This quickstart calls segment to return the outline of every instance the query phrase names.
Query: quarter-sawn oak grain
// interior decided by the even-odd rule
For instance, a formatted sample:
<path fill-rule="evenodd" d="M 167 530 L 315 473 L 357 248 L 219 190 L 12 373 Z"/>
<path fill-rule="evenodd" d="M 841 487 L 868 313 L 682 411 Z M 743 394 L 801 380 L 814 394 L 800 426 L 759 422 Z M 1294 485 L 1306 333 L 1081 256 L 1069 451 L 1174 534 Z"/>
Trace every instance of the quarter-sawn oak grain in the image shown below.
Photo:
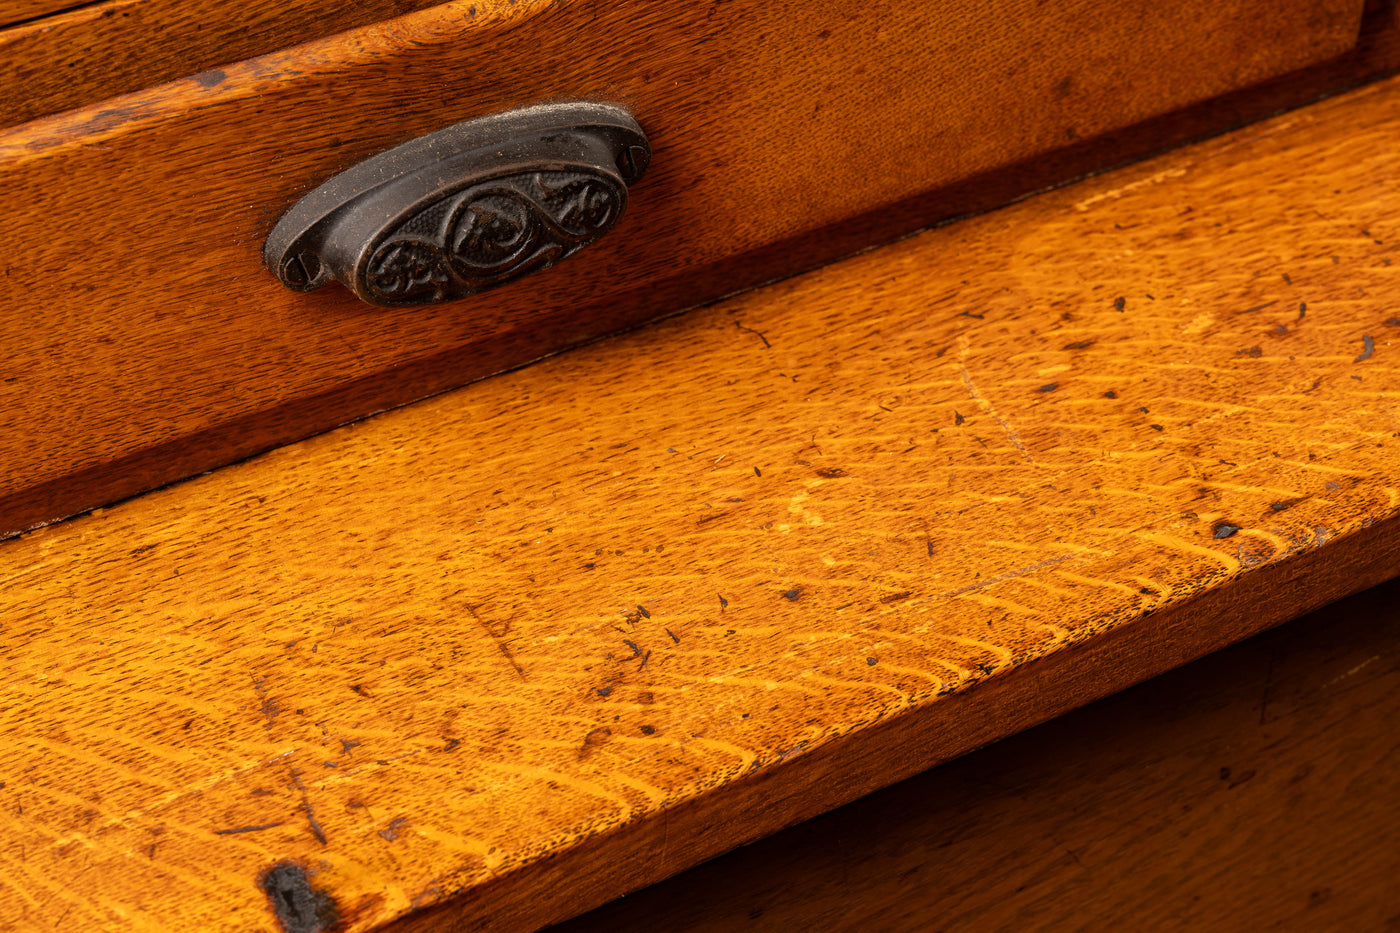
<path fill-rule="evenodd" d="M 296 862 L 337 906 L 346 930 L 522 929 L 550 923 L 1393 575 L 1400 563 L 1397 348 L 1400 83 L 1393 80 L 1137 166 L 1027 201 L 0 545 L 0 781 L 9 826 L 0 847 L 0 912 L 21 928 L 272 930 L 259 878 L 276 863 Z"/>
<path fill-rule="evenodd" d="M 1025 0 L 866 3 L 835 20 L 825 6 L 745 2 L 711 5 L 475 0 L 432 8 L 12 129 L 0 137 L 0 243 L 0 347 L 0 535 L 91 508 L 345 422 L 900 235 L 946 215 L 900 216 L 901 204 L 930 191 L 1340 52 L 1357 38 L 1356 0 L 1189 0 L 1169 6 L 1082 0 L 1048 6 Z M 631 194 L 628 214 L 607 238 L 559 267 L 471 300 L 418 309 L 371 309 L 335 285 L 309 295 L 288 292 L 261 266 L 260 245 L 280 214 L 305 191 L 374 152 L 472 116 L 564 96 L 619 102 L 631 107 L 653 141 L 652 169 Z"/>
<path fill-rule="evenodd" d="M 1180 669 L 617 901 L 549 932 L 786 933 L 790 931 L 920 933 L 931 930 L 1144 931 L 1383 930 L 1400 912 L 1400 807 L 1400 730 L 1400 581 L 1391 581 Z"/>

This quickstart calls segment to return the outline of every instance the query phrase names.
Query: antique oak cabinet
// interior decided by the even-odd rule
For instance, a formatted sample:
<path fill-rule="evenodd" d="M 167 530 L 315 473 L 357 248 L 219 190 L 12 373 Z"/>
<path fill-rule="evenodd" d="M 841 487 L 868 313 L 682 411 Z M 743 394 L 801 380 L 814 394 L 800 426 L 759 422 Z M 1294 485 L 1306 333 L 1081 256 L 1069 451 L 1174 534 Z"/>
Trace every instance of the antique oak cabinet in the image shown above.
<path fill-rule="evenodd" d="M 355 931 L 586 929 L 1380 928 L 1398 916 L 1395 794 L 1396 608 L 1381 588 L 1240 645 L 1265 630 L 1398 575 L 1400 262 L 1400 25 L 1394 0 L 1063 0 L 834 3 L 364 0 L 356 3 L 0 0 L 0 806 L 0 929 Z M 536 105 L 609 116 L 601 174 L 627 180 L 626 209 L 579 255 L 463 299 L 395 307 L 367 304 L 343 286 L 291 290 L 264 263 L 269 235 L 302 197 L 375 155 L 457 124 Z M 533 144 L 482 143 L 545 198 L 565 189 L 559 153 L 603 150 L 552 128 Z M 797 823 L 802 825 L 590 915 L 585 912 Z"/>

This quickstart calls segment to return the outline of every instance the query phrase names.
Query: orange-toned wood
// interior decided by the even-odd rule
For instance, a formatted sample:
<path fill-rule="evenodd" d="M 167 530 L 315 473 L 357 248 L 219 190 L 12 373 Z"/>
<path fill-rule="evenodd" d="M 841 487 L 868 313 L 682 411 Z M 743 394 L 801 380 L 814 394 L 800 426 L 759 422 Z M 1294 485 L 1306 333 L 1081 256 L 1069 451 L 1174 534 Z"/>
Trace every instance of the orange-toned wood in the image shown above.
<path fill-rule="evenodd" d="M 1259 0 L 1199 0 L 1167 6 L 1080 1 L 1046 8 L 1021 0 L 932 4 L 898 0 L 864 5 L 838 24 L 825 9 L 766 4 L 650 6 L 541 2 L 453 3 L 15 130 L 0 137 L 0 194 L 15 207 L 0 218 L 8 291 L 0 308 L 1 418 L 0 534 L 106 502 L 539 356 L 899 234 L 940 217 L 906 201 L 955 182 L 1344 49 L 1356 36 L 1353 0 L 1259 4 Z M 653 138 L 656 158 L 616 233 L 573 261 L 485 297 L 427 309 L 368 309 L 337 288 L 303 296 L 283 290 L 260 265 L 260 242 L 281 212 L 307 188 L 386 145 L 479 113 L 558 96 L 597 97 L 629 104 Z"/>
<path fill-rule="evenodd" d="M 0 23 L 13 22 L 67 7 L 75 9 L 0 30 L 0 126 L 12 125 L 123 94 L 428 7 L 441 0 L 287 0 L 229 3 L 200 0 L 107 0 L 83 5 L 66 0 L 13 0 L 9 5 L 0 0 Z M 212 73 L 197 78 L 208 85 L 220 79 Z"/>
<path fill-rule="evenodd" d="M 46 16 L 69 7 L 78 5 L 82 1 L 68 0 L 0 0 L 0 26 L 7 25 Z"/>
<path fill-rule="evenodd" d="M 29 19 L 45 16 L 68 7 L 77 5 L 82 0 L 0 0 L 0 26 L 16 23 Z"/>
<path fill-rule="evenodd" d="M 299 863 L 352 930 L 524 929 L 562 918 L 1394 575 L 1400 563 L 1396 226 L 1400 81 L 1390 81 L 1186 150 L 1019 204 L 0 545 L 0 773 L 11 822 L 0 850 L 0 912 L 18 927 L 272 929 L 259 878 L 278 862 Z"/>
<path fill-rule="evenodd" d="M 0 26 L 70 7 L 77 8 L 0 31 L 0 125 L 9 125 L 97 101 L 433 5 L 436 0 L 360 0 L 332 3 L 316 0 L 220 4 L 199 0 L 111 0 L 83 5 L 57 0 L 0 0 Z M 1338 30 L 1353 27 L 1364 0 L 1324 0 L 1312 3 L 1265 4 L 1256 0 L 1232 0 L 1225 9 L 1211 10 L 1212 20 L 1229 22 L 1230 38 L 1197 32 L 1199 5 L 1155 14 L 1137 23 L 1149 29 L 1169 29 L 1204 55 L 1223 54 L 1255 61 L 1240 74 L 1244 84 L 1265 74 L 1340 53 Z M 1029 18 L 1028 24 L 984 24 L 991 43 L 1001 43 L 1009 59 L 1059 57 L 1057 28 L 1093 29 L 1116 13 L 1108 3 L 1082 1 L 1061 17 L 1021 2 L 1004 13 Z M 847 28 L 840 17 L 825 16 L 834 43 L 840 44 Z M 1150 87 L 1146 71 L 1158 64 L 1145 58 L 1133 83 Z M 747 13 L 710 21 L 741 29 Z M 947 22 L 950 27 L 966 30 L 967 14 L 954 12 Z M 1121 71 L 1105 48 L 1097 65 Z M 1066 95 L 1077 77 L 1061 63 Z M 608 41 L 586 31 L 579 35 L 581 45 Z M 1191 71 L 1216 71 L 1219 65 L 1197 60 Z M 1105 40 L 1142 39 L 1117 30 Z M 962 53 L 955 47 L 948 59 L 955 67 Z M 986 11 L 990 16 L 1004 12 L 994 7 Z M 686 18 L 684 11 L 671 11 L 671 16 Z"/>
<path fill-rule="evenodd" d="M 1380 930 L 1400 912 L 1400 807 L 1400 771 L 1393 766 L 1400 747 L 1400 587 L 1391 582 L 1145 684 L 618 901 L 556 929 L 554 933 L 653 931 L 787 931 L 1068 930 L 1101 929 L 1230 931 L 1275 929 Z"/>

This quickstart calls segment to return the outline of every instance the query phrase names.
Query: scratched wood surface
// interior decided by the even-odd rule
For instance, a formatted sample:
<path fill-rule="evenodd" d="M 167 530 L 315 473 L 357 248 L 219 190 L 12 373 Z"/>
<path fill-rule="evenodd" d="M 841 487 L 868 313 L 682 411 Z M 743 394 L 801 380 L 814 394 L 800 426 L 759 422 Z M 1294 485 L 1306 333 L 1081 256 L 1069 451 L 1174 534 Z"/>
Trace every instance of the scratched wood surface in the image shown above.
<path fill-rule="evenodd" d="M 1108 930 L 1384 930 L 1400 912 L 1400 768 L 1400 730 L 1400 582 L 1392 581 L 1098 703 L 605 906 L 550 933 L 751 931 Z"/>
<path fill-rule="evenodd" d="M 1342 51 L 1356 40 L 1358 0 L 1185 0 L 1167 6 L 1082 0 L 1046 6 L 1027 0 L 865 3 L 837 23 L 825 7 L 748 1 L 728 4 L 620 4 L 591 0 L 472 0 L 432 8 L 0 133 L 0 242 L 5 242 L 0 320 L 0 535 L 121 498 L 747 286 L 797 271 L 945 218 L 950 206 L 917 208 L 923 194 Z M 261 266 L 261 242 L 280 214 L 303 192 L 373 152 L 468 117 L 562 96 L 619 101 L 633 109 L 653 140 L 655 157 L 617 231 L 573 260 L 485 296 L 426 309 L 370 309 L 336 285 L 308 295 L 288 292 Z"/>
<path fill-rule="evenodd" d="M 1155 160 L 1029 200 L 0 545 L 1 804 L 0 913 L 17 928 L 272 930 L 278 904 L 296 929 L 520 929 L 553 922 L 1396 574 L 1400 564 L 1398 277 L 1400 82 L 1392 80 Z"/>

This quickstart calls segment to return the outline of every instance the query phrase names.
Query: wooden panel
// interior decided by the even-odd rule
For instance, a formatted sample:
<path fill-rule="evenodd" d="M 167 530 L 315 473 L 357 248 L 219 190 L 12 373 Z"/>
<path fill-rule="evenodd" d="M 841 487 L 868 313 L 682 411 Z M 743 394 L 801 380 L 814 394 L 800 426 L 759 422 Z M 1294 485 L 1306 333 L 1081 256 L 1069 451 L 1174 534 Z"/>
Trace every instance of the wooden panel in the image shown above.
<path fill-rule="evenodd" d="M 0 912 L 22 929 L 74 926 L 270 930 L 274 921 L 258 880 L 277 863 L 299 863 L 352 930 L 523 929 L 562 918 L 1394 575 L 1400 564 L 1396 230 L 1400 82 L 1394 81 L 977 218 L 0 545 L 0 778 L 11 823 L 0 846 Z"/>
<path fill-rule="evenodd" d="M 0 26 L 47 15 L 71 6 L 77 5 L 82 0 L 0 0 Z"/>
<path fill-rule="evenodd" d="M 1388 584 L 914 779 L 563 924 L 552 933 L 754 931 L 1085 930 L 1382 930 L 1400 914 L 1400 768 L 1400 731 L 1400 586 Z"/>
<path fill-rule="evenodd" d="M 237 3 L 212 3 L 207 0 L 111 0 L 83 5 L 60 0 L 50 3 L 20 1 L 8 17 L 6 3 L 0 0 L 0 23 L 13 22 L 66 7 L 78 7 L 68 12 L 0 30 L 0 126 L 9 126 L 151 86 L 435 5 L 439 0 L 243 0 Z"/>
<path fill-rule="evenodd" d="M 836 25 L 822 9 L 757 3 L 673 7 L 541 2 L 451 4 L 0 135 L 0 196 L 19 207 L 0 217 L 9 290 L 0 309 L 0 457 L 0 534 L 177 479 L 372 411 L 402 403 L 908 230 L 932 218 L 890 207 L 916 195 L 1343 49 L 1356 35 L 1352 0 L 1259 5 L 1259 0 L 1198 0 L 1172 5 L 1124 5 L 1085 0 L 1043 8 L 1026 0 L 930 4 L 899 0 L 864 5 Z M 282 290 L 260 265 L 260 242 L 283 209 L 310 186 L 385 145 L 481 112 L 564 94 L 621 101 L 632 107 L 654 140 L 656 157 L 618 231 L 574 261 L 491 295 L 428 310 L 367 309 L 336 288 L 301 296 Z M 607 44 L 586 47 L 581 35 L 609 36 Z M 1184 20 L 1197 40 L 1182 42 Z"/>
<path fill-rule="evenodd" d="M 438 0 L 354 0 L 328 3 L 323 0 L 294 0 L 278 3 L 256 0 L 224 5 L 200 0 L 112 0 L 84 5 L 60 0 L 0 0 L 0 25 L 75 6 L 71 11 L 0 31 L 0 127 L 97 102 L 107 98 L 434 5 Z M 1325 0 L 1308 4 L 1291 1 L 1279 4 L 1229 3 L 1233 39 L 1195 33 L 1192 4 L 1183 7 L 1180 22 L 1170 22 L 1177 14 L 1165 9 L 1144 24 L 1170 23 L 1185 46 L 1196 45 L 1202 57 L 1215 52 L 1272 63 L 1265 70 L 1317 60 L 1342 50 L 1335 31 L 1353 25 L 1364 0 Z M 1050 17 L 1040 8 L 1022 5 L 1031 16 L 1046 19 L 1045 32 L 1012 30 L 1005 52 L 1024 66 L 1026 57 L 1058 57 L 1057 46 L 1068 38 L 1052 31 L 1070 22 L 1081 29 L 1094 29 L 1113 6 L 1101 2 L 1083 5 L 1091 14 L 1081 19 Z M 842 42 L 846 24 L 826 16 L 834 45 Z M 1192 71 L 1213 71 L 1216 67 L 1203 57 L 1193 61 Z M 954 13 L 950 22 L 964 30 L 968 23 L 965 13 Z M 1138 52 L 1138 63 L 1146 70 L 1155 64 Z M 736 20 L 726 16 L 717 21 L 742 25 L 746 13 Z M 1246 80 L 1258 80 L 1260 73 L 1247 73 Z M 1097 57 L 1106 61 L 1111 57 L 1105 49 Z M 998 31 L 990 20 L 984 26 Z"/>

